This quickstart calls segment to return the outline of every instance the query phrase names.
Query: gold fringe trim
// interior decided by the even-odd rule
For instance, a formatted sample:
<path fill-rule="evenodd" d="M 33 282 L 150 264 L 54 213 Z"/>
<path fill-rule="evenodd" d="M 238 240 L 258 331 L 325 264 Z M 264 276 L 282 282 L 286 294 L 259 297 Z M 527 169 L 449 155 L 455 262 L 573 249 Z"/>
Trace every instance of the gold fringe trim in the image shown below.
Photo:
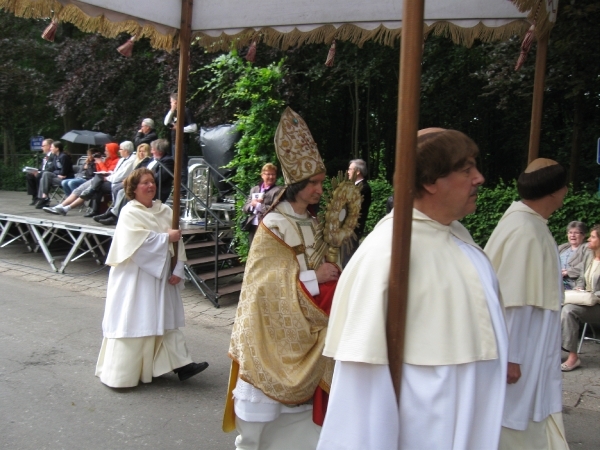
<path fill-rule="evenodd" d="M 369 40 L 387 46 L 393 46 L 401 38 L 401 29 L 389 29 L 381 25 L 377 28 L 372 30 L 365 30 L 353 24 L 345 24 L 336 29 L 333 25 L 325 25 L 308 32 L 301 32 L 297 28 L 287 33 L 280 32 L 271 28 L 265 28 L 258 30 L 248 29 L 233 35 L 222 34 L 216 37 L 199 32 L 194 33 L 195 42 L 208 52 L 227 51 L 233 47 L 240 49 L 249 45 L 256 40 L 269 46 L 285 50 L 307 44 L 330 44 L 333 39 L 350 42 L 361 47 Z M 471 47 L 476 40 L 487 42 L 505 40 L 514 35 L 523 36 L 531 24 L 524 20 L 516 20 L 501 27 L 487 27 L 481 23 L 471 28 L 464 28 L 449 22 L 437 22 L 430 26 L 424 25 L 424 35 L 434 34 L 449 37 L 454 43 Z"/>
<path fill-rule="evenodd" d="M 151 23 L 146 23 L 143 27 L 135 20 L 128 20 L 120 22 L 111 22 L 102 15 L 97 17 L 90 17 L 75 5 L 71 4 L 64 6 L 56 0 L 0 0 L 0 8 L 12 13 L 16 16 L 31 19 L 43 19 L 54 18 L 61 22 L 67 22 L 71 23 L 84 32 L 98 33 L 107 38 L 116 38 L 119 34 L 124 33 L 135 35 L 136 39 L 143 38 L 148 38 L 153 48 L 171 51 L 178 46 L 178 32 L 174 29 L 172 34 L 164 34 L 157 31 Z"/>
<path fill-rule="evenodd" d="M 533 23 L 535 14 L 539 6 L 540 11 L 536 21 L 535 34 L 538 39 L 550 32 L 555 23 L 550 21 L 549 18 L 550 13 L 547 9 L 547 4 L 546 0 L 510 0 L 513 2 L 520 12 L 525 12 L 529 11 L 528 17 L 529 21 Z"/>
<path fill-rule="evenodd" d="M 221 34 L 215 38 L 199 31 L 193 34 L 194 41 L 208 52 L 228 51 L 233 47 L 240 49 L 249 45 L 255 40 L 269 46 L 285 50 L 307 44 L 330 44 L 334 39 L 353 43 L 361 48 L 368 40 L 387 46 L 393 46 L 401 38 L 401 29 L 388 29 L 382 25 L 372 30 L 366 30 L 352 24 L 345 24 L 336 29 L 333 25 L 324 25 L 308 32 L 301 32 L 297 28 L 287 33 L 280 32 L 272 28 L 248 29 L 234 35 Z M 123 33 L 134 35 L 138 38 L 148 38 L 153 48 L 171 51 L 178 47 L 178 29 L 169 34 L 159 33 L 151 23 L 141 24 L 135 20 L 128 20 L 120 22 L 110 22 L 104 16 L 90 17 L 73 4 L 64 6 L 55 0 L 0 0 L 0 9 L 4 9 L 19 17 L 30 18 L 55 18 L 61 21 L 68 22 L 85 32 L 96 32 L 108 38 L 114 38 Z M 504 26 L 495 28 L 487 27 L 480 23 L 473 28 L 463 28 L 448 22 L 437 22 L 430 26 L 424 25 L 424 35 L 434 34 L 450 37 L 454 43 L 470 47 L 478 39 L 486 42 L 506 39 L 515 34 L 523 36 L 530 24 L 523 20 L 517 20 Z M 536 35 L 541 36 L 549 31 L 552 26 L 544 5 L 543 13 L 538 18 L 536 26 Z M 531 11 L 530 16 L 535 13 L 535 9 L 541 0 L 512 0 L 521 11 Z"/>

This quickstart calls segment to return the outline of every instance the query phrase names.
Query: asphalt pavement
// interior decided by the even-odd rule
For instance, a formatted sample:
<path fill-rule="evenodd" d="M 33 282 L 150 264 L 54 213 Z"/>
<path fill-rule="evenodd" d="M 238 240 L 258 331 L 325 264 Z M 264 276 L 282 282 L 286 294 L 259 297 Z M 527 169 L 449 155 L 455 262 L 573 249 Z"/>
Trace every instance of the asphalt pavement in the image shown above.
<path fill-rule="evenodd" d="M 229 372 L 228 346 L 232 320 L 199 312 L 210 305 L 211 313 L 218 311 L 205 299 L 189 290 L 186 304 L 187 326 L 183 329 L 189 350 L 195 361 L 208 361 L 210 365 L 206 371 L 182 383 L 172 372 L 131 389 L 112 389 L 105 386 L 93 375 L 102 337 L 101 325 L 104 305 L 106 270 L 88 274 L 58 276 L 42 268 L 11 264 L 1 258 L 7 254 L 0 253 L 0 402 L 0 449 L 175 449 L 225 450 L 234 448 L 235 433 L 226 434 L 220 429 Z M 98 269 L 93 265 L 82 265 L 79 270 Z"/>
<path fill-rule="evenodd" d="M 57 274 L 51 271 L 42 255 L 28 252 L 19 244 L 0 249 L 0 405 L 0 449 L 109 449 L 171 448 L 217 450 L 233 448 L 235 433 L 225 434 L 220 429 L 229 369 L 227 350 L 237 302 L 237 296 L 224 297 L 218 310 L 194 288 L 189 285 L 183 295 L 187 326 L 183 329 L 190 352 L 195 361 L 209 361 L 210 368 L 186 382 L 179 382 L 175 375 L 168 374 L 134 388 L 117 390 L 106 387 L 93 375 L 102 337 L 101 328 L 108 270 L 90 260 L 71 264 L 67 274 Z M 571 449 L 600 450 L 600 345 L 586 341 L 581 352 L 582 367 L 563 375 L 563 396 L 565 429 Z"/>

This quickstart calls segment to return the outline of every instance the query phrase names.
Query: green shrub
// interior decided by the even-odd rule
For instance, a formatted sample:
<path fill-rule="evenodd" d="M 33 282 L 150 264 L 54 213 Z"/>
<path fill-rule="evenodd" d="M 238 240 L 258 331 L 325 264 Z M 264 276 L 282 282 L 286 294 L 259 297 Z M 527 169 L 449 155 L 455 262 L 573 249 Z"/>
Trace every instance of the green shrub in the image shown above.
<path fill-rule="evenodd" d="M 369 210 L 369 212 L 365 226 L 365 235 L 372 231 L 375 226 L 386 214 L 386 206 L 387 200 L 393 193 L 393 188 L 390 183 L 383 179 L 368 180 L 368 182 L 372 191 L 372 201 Z"/>
<path fill-rule="evenodd" d="M 495 187 L 480 187 L 477 203 L 477 209 L 475 213 L 465 217 L 461 222 L 469 231 L 475 241 L 483 248 L 504 213 L 511 203 L 519 198 L 516 188 L 516 182 L 508 185 L 501 180 Z"/>
<path fill-rule="evenodd" d="M 475 241 L 483 248 L 506 210 L 512 202 L 519 199 L 515 182 L 507 184 L 501 180 L 496 186 L 480 188 L 477 203 L 477 212 L 466 217 L 461 222 L 469 231 Z M 570 221 L 577 220 L 586 223 L 589 227 L 600 222 L 600 200 L 596 192 L 584 191 L 574 191 L 570 189 L 564 200 L 563 207 L 559 209 L 549 218 L 548 225 L 550 230 L 558 244 L 566 242 L 566 227 Z M 366 225 L 366 233 L 370 232 L 381 218 L 385 215 L 387 198 L 392 194 L 393 188 L 387 181 L 378 179 L 369 181 L 372 191 L 372 201 Z"/>
<path fill-rule="evenodd" d="M 461 221 L 467 228 L 474 239 L 480 246 L 484 247 L 503 214 L 513 201 L 518 200 L 518 195 L 515 181 L 510 186 L 501 181 L 496 187 L 487 187 L 481 188 L 477 202 L 477 212 L 468 216 Z M 570 188 L 561 208 L 554 212 L 548 221 L 548 226 L 558 245 L 566 241 L 566 227 L 570 221 L 576 220 L 584 222 L 589 226 L 600 222 L 600 201 L 595 192 L 583 191 L 574 192 Z"/>

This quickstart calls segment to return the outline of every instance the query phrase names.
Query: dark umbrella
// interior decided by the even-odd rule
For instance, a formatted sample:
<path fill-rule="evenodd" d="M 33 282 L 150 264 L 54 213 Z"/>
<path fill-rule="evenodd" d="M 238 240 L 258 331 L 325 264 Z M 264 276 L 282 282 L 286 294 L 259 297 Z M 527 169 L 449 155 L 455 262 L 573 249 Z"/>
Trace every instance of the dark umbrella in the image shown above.
<path fill-rule="evenodd" d="M 114 141 L 112 137 L 105 133 L 93 131 L 85 130 L 71 130 L 61 137 L 61 139 L 70 142 L 79 144 L 96 145 L 103 145 Z"/>

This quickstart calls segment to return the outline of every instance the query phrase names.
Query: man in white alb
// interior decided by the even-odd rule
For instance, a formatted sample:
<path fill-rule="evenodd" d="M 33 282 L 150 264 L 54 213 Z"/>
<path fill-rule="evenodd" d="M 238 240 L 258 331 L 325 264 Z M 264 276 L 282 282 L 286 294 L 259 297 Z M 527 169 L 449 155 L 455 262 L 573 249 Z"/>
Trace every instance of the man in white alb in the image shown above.
<path fill-rule="evenodd" d="M 340 277 L 333 302 L 324 354 L 336 360 L 328 408 L 318 446 L 319 450 L 464 449 L 496 449 L 499 439 L 506 381 L 507 333 L 495 274 L 487 258 L 458 220 L 475 211 L 478 188 L 485 180 L 476 167 L 477 146 L 471 139 L 458 131 L 433 128 L 419 131 L 417 150 L 415 194 L 412 227 L 407 314 L 400 400 L 397 404 L 387 359 L 386 320 L 394 212 L 383 218 L 361 245 Z"/>
<path fill-rule="evenodd" d="M 555 449 L 568 449 L 562 418 L 562 376 L 560 368 L 561 335 L 560 308 L 563 294 L 560 262 L 556 243 L 546 224 L 551 214 L 560 207 L 567 192 L 567 171 L 554 160 L 539 158 L 530 163 L 518 179 L 517 186 L 521 201 L 513 202 L 501 219 L 484 249 L 497 272 L 505 307 L 509 335 L 508 380 L 500 445 L 500 449 L 512 450 Z"/>

